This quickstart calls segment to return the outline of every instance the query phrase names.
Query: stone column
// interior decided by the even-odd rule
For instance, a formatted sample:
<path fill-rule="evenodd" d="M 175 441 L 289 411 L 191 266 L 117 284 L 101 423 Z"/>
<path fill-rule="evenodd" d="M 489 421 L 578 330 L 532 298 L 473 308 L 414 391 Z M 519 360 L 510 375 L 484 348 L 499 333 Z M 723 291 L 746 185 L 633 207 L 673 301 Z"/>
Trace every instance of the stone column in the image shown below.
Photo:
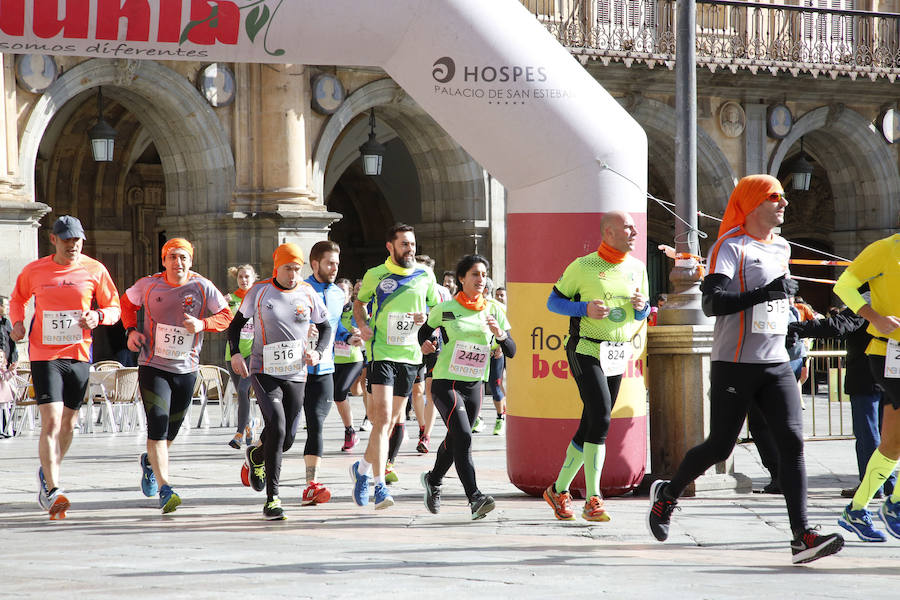
<path fill-rule="evenodd" d="M 713 327 L 709 325 L 657 326 L 648 328 L 648 361 L 651 459 L 650 470 L 654 477 L 668 479 L 673 475 L 688 450 L 705 440 L 709 432 L 709 374 Z M 688 496 L 707 491 L 720 490 L 751 491 L 750 478 L 734 471 L 733 456 L 726 461 L 713 466 L 686 489 L 684 495 Z"/>
<path fill-rule="evenodd" d="M 50 210 L 47 205 L 34 202 L 23 194 L 24 187 L 19 174 L 16 93 L 13 55 L 0 54 L 0 92 L 2 96 L 0 107 L 0 237 L 3 241 L 3 255 L 0 259 L 0 294 L 9 295 L 14 287 L 16 279 L 23 266 L 38 256 L 37 232 L 40 219 Z"/>
<path fill-rule="evenodd" d="M 744 135 L 745 141 L 745 151 L 744 174 L 748 175 L 753 174 L 768 173 L 768 164 L 766 148 L 767 136 L 766 114 L 768 106 L 764 104 L 745 103 L 743 106 L 746 114 L 746 123 Z"/>

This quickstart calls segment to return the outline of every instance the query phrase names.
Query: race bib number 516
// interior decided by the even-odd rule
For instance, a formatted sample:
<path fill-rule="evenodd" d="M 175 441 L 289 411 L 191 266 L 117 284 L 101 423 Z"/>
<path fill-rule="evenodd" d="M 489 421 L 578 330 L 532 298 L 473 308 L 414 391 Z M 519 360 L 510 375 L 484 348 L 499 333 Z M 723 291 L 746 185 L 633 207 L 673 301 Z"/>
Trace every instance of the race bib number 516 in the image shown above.
<path fill-rule="evenodd" d="M 300 373 L 305 367 L 304 344 L 302 340 L 291 340 L 266 344 L 263 349 L 263 372 L 268 375 L 277 376 L 286 376 Z"/>

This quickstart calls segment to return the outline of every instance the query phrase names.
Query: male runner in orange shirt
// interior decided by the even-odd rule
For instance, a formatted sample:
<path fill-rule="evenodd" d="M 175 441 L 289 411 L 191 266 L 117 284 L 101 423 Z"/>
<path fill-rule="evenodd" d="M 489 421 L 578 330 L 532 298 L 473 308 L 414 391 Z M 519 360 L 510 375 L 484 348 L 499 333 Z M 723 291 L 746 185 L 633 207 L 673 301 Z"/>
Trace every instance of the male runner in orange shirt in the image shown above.
<path fill-rule="evenodd" d="M 33 296 L 35 311 L 29 334 L 29 354 L 33 384 L 41 418 L 39 453 L 41 465 L 38 471 L 39 490 L 38 499 L 41 508 L 48 511 L 51 519 L 64 518 L 70 503 L 58 485 L 61 462 L 71 444 L 79 409 L 87 391 L 90 365 L 91 331 L 101 323 L 114 324 L 120 317 L 118 293 L 106 268 L 99 262 L 81 253 L 85 233 L 80 221 L 73 216 L 62 216 L 54 224 L 50 239 L 55 248 L 54 254 L 29 263 L 18 277 L 10 302 L 10 319 L 13 323 L 12 338 L 16 341 L 22 340 L 26 333 L 24 322 L 26 304 Z"/>

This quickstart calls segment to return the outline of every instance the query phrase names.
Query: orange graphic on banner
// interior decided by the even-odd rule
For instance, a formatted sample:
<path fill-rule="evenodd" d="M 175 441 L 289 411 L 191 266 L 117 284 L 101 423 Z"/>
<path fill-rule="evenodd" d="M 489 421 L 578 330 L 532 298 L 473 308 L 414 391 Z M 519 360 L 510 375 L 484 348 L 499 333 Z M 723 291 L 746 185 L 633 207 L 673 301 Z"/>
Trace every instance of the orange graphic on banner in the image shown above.
<path fill-rule="evenodd" d="M 583 406 L 567 361 L 564 347 L 569 325 L 569 318 L 550 312 L 545 305 L 554 284 L 545 283 L 509 283 L 509 318 L 517 347 L 516 357 L 507 363 L 510 390 L 507 409 L 510 415 L 525 417 L 579 419 Z M 640 417 L 646 416 L 646 327 L 642 327 L 632 342 L 632 356 L 625 371 L 611 418 Z"/>

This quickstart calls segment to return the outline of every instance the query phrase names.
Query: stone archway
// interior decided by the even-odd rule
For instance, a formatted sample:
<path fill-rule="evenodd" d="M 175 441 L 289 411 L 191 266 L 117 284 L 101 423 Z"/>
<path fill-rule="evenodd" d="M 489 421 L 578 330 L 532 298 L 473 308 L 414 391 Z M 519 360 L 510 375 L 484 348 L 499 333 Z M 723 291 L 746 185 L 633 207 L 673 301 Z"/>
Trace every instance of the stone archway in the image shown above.
<path fill-rule="evenodd" d="M 646 131 L 648 138 L 648 157 L 652 173 L 656 173 L 663 181 L 655 185 L 669 190 L 670 200 L 674 200 L 674 183 L 669 187 L 668 182 L 674 182 L 675 143 L 677 116 L 673 108 L 659 101 L 641 96 L 630 96 L 621 101 L 628 112 Z M 699 210 L 714 215 L 722 213 L 737 179 L 726 157 L 712 137 L 699 126 L 697 132 L 697 201 Z M 671 245 L 674 229 L 672 216 L 648 200 L 648 236 Z M 718 222 L 708 221 L 699 221 L 698 226 L 709 235 L 706 242 L 700 240 L 702 250 L 710 245 L 716 236 Z M 656 215 L 664 215 L 663 219 Z"/>
<path fill-rule="evenodd" d="M 334 181 L 352 162 L 346 157 L 336 157 L 335 152 L 341 141 L 342 134 L 371 108 L 376 108 L 377 118 L 389 126 L 406 147 L 418 176 L 421 220 L 415 225 L 421 239 L 428 239 L 439 268 L 445 267 L 470 250 L 472 235 L 488 236 L 489 194 L 485 170 L 392 79 L 381 79 L 362 86 L 347 98 L 337 112 L 331 116 L 322 131 L 313 158 L 313 185 L 315 193 L 324 199 L 328 193 L 329 181 Z M 502 271 L 503 249 L 493 248 L 494 272 Z M 379 142 L 389 141 L 380 136 Z"/>
<path fill-rule="evenodd" d="M 871 122 L 857 112 L 842 105 L 832 105 L 818 108 L 807 113 L 797 120 L 788 136 L 778 144 L 770 159 L 769 173 L 776 177 L 782 164 L 802 136 L 804 150 L 826 169 L 834 200 L 834 251 L 844 256 L 854 256 L 864 244 L 893 233 L 900 201 L 900 178 L 895 157 L 884 140 L 871 127 Z"/>
<path fill-rule="evenodd" d="M 90 89 L 103 86 L 105 93 L 137 114 L 158 149 L 166 179 L 166 206 L 169 217 L 200 213 L 225 213 L 232 195 L 234 183 L 234 163 L 227 135 L 210 106 L 182 75 L 155 62 L 93 59 L 79 64 L 68 71 L 51 86 L 35 104 L 22 135 L 20 152 L 25 182 L 25 192 L 33 198 L 35 189 L 34 170 L 39 145 L 46 129 L 58 111 L 70 100 Z"/>

